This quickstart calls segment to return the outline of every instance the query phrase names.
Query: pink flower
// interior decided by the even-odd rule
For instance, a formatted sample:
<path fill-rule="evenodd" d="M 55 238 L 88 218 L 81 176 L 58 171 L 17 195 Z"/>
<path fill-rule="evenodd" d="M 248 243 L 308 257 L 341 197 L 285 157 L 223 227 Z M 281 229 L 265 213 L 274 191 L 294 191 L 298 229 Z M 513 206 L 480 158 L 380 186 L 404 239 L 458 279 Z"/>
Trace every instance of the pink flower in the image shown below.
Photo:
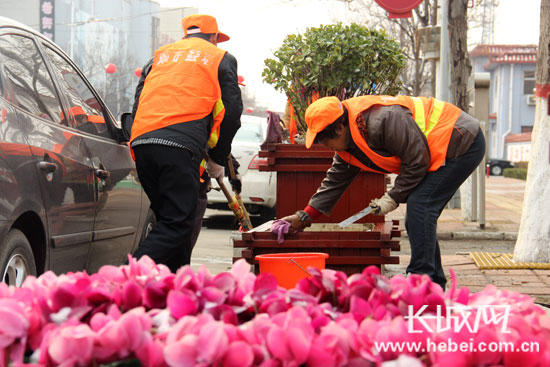
<path fill-rule="evenodd" d="M 29 329 L 29 322 L 26 316 L 25 311 L 17 301 L 7 298 L 2 298 L 0 301 L 0 320 L 2 320 L 2 326 L 0 329 L 0 352 L 1 361 L 9 360 L 15 362 L 22 362 L 27 340 L 27 333 Z"/>
<path fill-rule="evenodd" d="M 229 345 L 223 358 L 222 365 L 225 367 L 248 367 L 252 365 L 254 361 L 254 353 L 253 349 L 250 345 L 243 341 L 235 341 Z"/>
<path fill-rule="evenodd" d="M 82 367 L 90 365 L 95 337 L 95 333 L 86 324 L 79 324 L 75 325 L 68 325 L 54 329 L 49 339 L 49 343 L 47 350 L 51 360 L 57 364 L 62 364 L 67 367 L 78 366 Z"/>
<path fill-rule="evenodd" d="M 131 280 L 124 283 L 122 290 L 122 303 L 121 305 L 124 310 L 129 310 L 136 307 L 141 306 L 142 300 L 142 290 L 140 286 L 134 281 Z"/>
<path fill-rule="evenodd" d="M 152 367 L 163 367 L 167 366 L 167 365 L 164 359 L 164 345 L 161 341 L 153 339 L 152 335 L 148 333 L 144 335 L 143 343 L 140 348 L 139 347 L 135 353 L 138 358 L 143 366 Z"/>
<path fill-rule="evenodd" d="M 139 350 L 148 339 L 148 335 L 152 326 L 152 321 L 149 316 L 145 313 L 143 308 L 135 308 L 125 313 L 118 319 L 113 319 L 109 321 L 97 332 L 98 354 L 99 359 L 107 359 L 111 356 L 116 355 L 121 358 L 125 358 L 132 355 Z"/>
<path fill-rule="evenodd" d="M 164 357 L 167 364 L 172 367 L 190 367 L 197 366 L 197 361 L 199 353 L 198 351 L 199 347 L 199 339 L 198 335 L 192 334 L 188 334 L 179 340 L 173 343 L 167 344 L 164 350 Z"/>
<path fill-rule="evenodd" d="M 195 294 L 191 291 L 187 289 L 182 289 L 180 290 L 173 290 L 168 294 L 167 301 L 167 306 L 170 310 L 173 317 L 177 319 L 187 315 L 195 315 L 198 309 L 197 298 Z"/>
<path fill-rule="evenodd" d="M 278 314 L 272 318 L 272 325 L 267 334 L 267 346 L 271 354 L 276 358 L 282 361 L 298 366 L 306 361 L 310 352 L 312 339 L 314 335 L 314 331 L 311 325 L 311 320 L 303 308 L 297 307 L 293 307 L 285 313 Z"/>

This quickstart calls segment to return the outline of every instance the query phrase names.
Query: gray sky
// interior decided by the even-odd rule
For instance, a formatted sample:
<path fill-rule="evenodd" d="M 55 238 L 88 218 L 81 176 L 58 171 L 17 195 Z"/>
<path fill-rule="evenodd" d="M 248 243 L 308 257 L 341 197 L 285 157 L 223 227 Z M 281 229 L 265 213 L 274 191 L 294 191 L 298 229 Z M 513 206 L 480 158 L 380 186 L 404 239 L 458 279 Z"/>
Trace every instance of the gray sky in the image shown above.
<path fill-rule="evenodd" d="M 272 110 L 280 111 L 284 109 L 285 97 L 278 93 L 268 84 L 262 82 L 261 73 L 264 67 L 264 60 L 269 57 L 273 57 L 273 51 L 277 49 L 288 34 L 302 32 L 308 27 L 332 23 L 339 20 L 345 21 L 349 14 L 341 2 L 322 0 L 198 0 L 156 0 L 164 7 L 172 7 L 193 6 L 198 8 L 199 12 L 216 16 L 220 30 L 232 37 L 230 41 L 219 44 L 219 46 L 235 55 L 239 64 L 239 74 L 244 76 L 246 87 L 264 104 Z M 540 0 L 501 0 L 496 12 L 494 40 L 496 44 L 538 44 L 540 13 Z"/>

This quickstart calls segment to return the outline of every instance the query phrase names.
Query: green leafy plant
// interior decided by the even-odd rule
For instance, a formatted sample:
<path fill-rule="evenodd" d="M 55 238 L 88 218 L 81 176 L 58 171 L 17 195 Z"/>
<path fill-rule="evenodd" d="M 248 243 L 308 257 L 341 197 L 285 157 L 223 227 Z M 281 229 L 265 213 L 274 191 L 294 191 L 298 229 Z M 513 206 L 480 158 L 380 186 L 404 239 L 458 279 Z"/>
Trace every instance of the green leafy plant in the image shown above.
<path fill-rule="evenodd" d="M 384 31 L 372 30 L 356 24 L 346 25 L 338 24 L 309 28 L 302 34 L 291 34 L 286 37 L 282 45 L 274 53 L 275 59 L 269 58 L 264 61 L 265 67 L 262 74 L 264 81 L 274 86 L 275 89 L 285 93 L 296 112 L 298 122 L 297 126 L 299 133 L 307 130 L 304 118 L 305 111 L 314 96 L 336 96 L 343 100 L 354 96 L 370 94 L 382 94 L 395 95 L 400 91 L 402 84 L 398 77 L 407 62 L 398 42 L 388 37 Z"/>

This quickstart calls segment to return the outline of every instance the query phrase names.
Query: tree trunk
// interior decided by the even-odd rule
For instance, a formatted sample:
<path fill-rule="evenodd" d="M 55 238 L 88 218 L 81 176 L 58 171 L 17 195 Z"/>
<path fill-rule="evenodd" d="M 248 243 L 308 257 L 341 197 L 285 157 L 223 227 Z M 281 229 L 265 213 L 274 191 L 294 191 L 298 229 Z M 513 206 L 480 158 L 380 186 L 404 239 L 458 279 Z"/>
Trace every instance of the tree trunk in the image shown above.
<path fill-rule="evenodd" d="M 548 207 L 550 200 L 550 151 L 550 67 L 550 0 L 542 0 L 540 16 L 540 35 L 537 60 L 536 84 L 536 107 L 534 129 L 532 135 L 532 145 L 527 178 L 525 195 L 520 226 L 514 252 L 514 261 L 529 262 L 539 262 L 550 263 L 550 215 L 548 215 Z"/>
<path fill-rule="evenodd" d="M 465 111 L 469 112 L 468 83 L 472 69 L 468 53 L 467 34 L 468 25 L 467 24 L 467 10 L 468 0 L 449 0 L 448 16 L 449 34 L 449 39 L 451 58 L 451 73 L 453 100 L 455 105 Z"/>

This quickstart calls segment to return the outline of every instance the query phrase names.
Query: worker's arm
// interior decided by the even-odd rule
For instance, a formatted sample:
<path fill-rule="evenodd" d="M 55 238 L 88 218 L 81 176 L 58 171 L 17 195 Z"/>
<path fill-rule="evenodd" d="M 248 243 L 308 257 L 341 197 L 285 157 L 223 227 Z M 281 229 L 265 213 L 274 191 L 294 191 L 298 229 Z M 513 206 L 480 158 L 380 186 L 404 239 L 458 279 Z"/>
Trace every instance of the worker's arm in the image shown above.
<path fill-rule="evenodd" d="M 332 166 L 328 170 L 326 175 L 316 193 L 311 198 L 308 204 L 308 206 L 313 208 L 319 212 L 328 216 L 332 211 L 334 207 L 354 179 L 360 171 L 358 167 L 351 165 L 343 160 L 338 154 L 335 154 L 333 160 Z M 306 207 L 306 212 L 310 212 Z"/>
<path fill-rule="evenodd" d="M 141 75 L 137 85 L 134 98 L 134 102 L 132 110 L 132 118 L 135 118 L 139 102 L 139 99 L 144 86 L 145 80 L 147 76 L 147 75 L 150 71 L 153 63 L 154 58 L 152 58 L 143 66 Z"/>
<path fill-rule="evenodd" d="M 217 145 L 208 151 L 209 159 L 213 159 L 217 163 L 223 167 L 226 163 L 227 157 L 231 150 L 231 145 L 234 135 L 240 127 L 240 118 L 243 107 L 241 93 L 238 83 L 237 66 L 237 61 L 233 55 L 226 53 L 219 66 L 218 75 L 225 112 L 220 129 L 220 134 Z"/>
<path fill-rule="evenodd" d="M 306 208 L 286 217 L 281 218 L 291 223 L 292 229 L 297 230 L 303 229 L 310 226 L 312 222 L 323 214 L 329 215 L 345 191 L 359 172 L 360 168 L 351 165 L 344 161 L 339 155 L 334 154 L 333 162 L 316 193 L 312 196 Z"/>

